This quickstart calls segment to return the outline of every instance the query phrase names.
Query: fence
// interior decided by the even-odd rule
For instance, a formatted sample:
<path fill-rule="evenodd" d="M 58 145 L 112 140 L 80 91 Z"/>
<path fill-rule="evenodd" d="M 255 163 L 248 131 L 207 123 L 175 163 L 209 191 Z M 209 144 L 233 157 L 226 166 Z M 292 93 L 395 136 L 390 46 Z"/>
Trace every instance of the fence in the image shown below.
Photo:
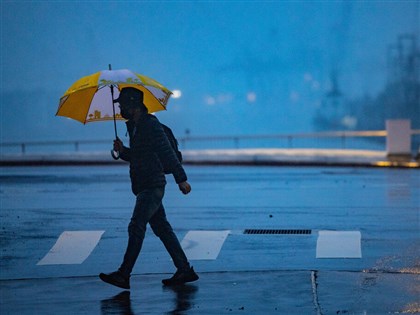
<path fill-rule="evenodd" d="M 386 131 L 346 131 L 342 132 L 329 132 L 307 133 L 282 134 L 270 135 L 253 135 L 231 136 L 193 137 L 187 137 L 180 139 L 181 147 L 189 149 L 206 148 L 243 148 L 256 147 L 293 148 L 341 148 L 339 149 L 356 148 L 363 149 L 367 147 L 371 148 L 375 147 L 379 148 L 384 146 L 384 140 L 386 136 Z M 363 141 L 368 139 L 371 141 Z"/>
<path fill-rule="evenodd" d="M 378 131 L 341 131 L 327 132 L 262 135 L 220 136 L 190 136 L 178 138 L 181 150 L 192 149 L 243 148 L 262 148 L 266 147 L 275 148 L 324 148 L 385 150 L 385 146 L 387 134 L 386 130 Z M 16 154 L 24 155 L 28 154 L 44 152 L 52 153 L 57 152 L 81 152 L 106 151 L 110 149 L 112 145 L 112 139 L 106 140 L 85 140 L 63 141 L 44 141 L 10 142 L 0 143 L 1 155 Z M 420 130 L 411 130 L 411 134 L 414 151 L 418 152 L 420 141 Z"/>

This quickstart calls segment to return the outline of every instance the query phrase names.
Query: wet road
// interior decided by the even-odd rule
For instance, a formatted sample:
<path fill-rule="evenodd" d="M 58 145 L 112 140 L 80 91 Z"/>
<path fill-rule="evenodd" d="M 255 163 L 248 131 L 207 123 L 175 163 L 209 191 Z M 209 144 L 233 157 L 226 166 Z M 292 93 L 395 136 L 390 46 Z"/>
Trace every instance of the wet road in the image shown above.
<path fill-rule="evenodd" d="M 188 196 L 181 195 L 171 178 L 167 187 L 165 202 L 168 216 L 188 255 L 195 258 L 192 262 L 201 279 L 194 284 L 170 289 L 161 287 L 160 280 L 175 271 L 172 262 L 160 242 L 149 229 L 141 255 L 134 270 L 131 294 L 105 284 L 97 278 L 97 273 L 113 271 L 119 266 L 126 243 L 126 230 L 134 200 L 131 194 L 127 168 L 123 166 L 92 167 L 40 167 L 0 168 L 1 192 L 1 254 L 0 277 L 1 295 L 0 314 L 318 314 L 379 314 L 420 313 L 419 203 L 420 171 L 416 169 L 297 167 L 185 167 L 194 191 Z M 244 234 L 245 229 L 285 230 L 297 232 L 310 230 L 308 234 Z M 76 232 L 83 232 L 83 244 L 77 243 Z M 41 263 L 49 252 L 50 263 Z"/>

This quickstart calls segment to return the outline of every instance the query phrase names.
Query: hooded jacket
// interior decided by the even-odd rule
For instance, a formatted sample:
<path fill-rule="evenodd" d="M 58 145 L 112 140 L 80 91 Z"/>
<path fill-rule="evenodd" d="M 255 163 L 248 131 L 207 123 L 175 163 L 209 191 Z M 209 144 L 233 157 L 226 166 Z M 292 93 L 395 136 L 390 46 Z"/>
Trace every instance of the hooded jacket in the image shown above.
<path fill-rule="evenodd" d="M 133 193 L 136 195 L 144 189 L 165 186 L 166 182 L 162 164 L 171 171 L 177 184 L 187 180 L 187 176 L 172 147 L 160 123 L 156 117 L 149 114 L 141 116 L 137 123 L 131 120 L 126 123 L 130 141 L 130 148 L 124 147 L 124 151 L 121 153 L 120 158 L 130 163 L 130 175 Z"/>

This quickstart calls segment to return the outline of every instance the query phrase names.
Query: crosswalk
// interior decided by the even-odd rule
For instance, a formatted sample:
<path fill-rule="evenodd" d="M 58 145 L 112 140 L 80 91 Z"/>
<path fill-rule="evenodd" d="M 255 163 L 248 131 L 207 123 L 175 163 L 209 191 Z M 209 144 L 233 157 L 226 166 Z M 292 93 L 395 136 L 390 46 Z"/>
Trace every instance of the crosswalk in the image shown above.
<path fill-rule="evenodd" d="M 105 231 L 100 230 L 98 231 L 64 231 L 58 238 L 56 242 L 41 260 L 36 265 L 53 265 L 76 264 L 82 264 L 91 254 L 100 241 Z M 318 231 L 316 246 L 316 259 L 331 258 L 362 258 L 361 242 L 362 236 L 360 231 Z M 190 260 L 216 260 L 225 242 L 230 234 L 237 234 L 237 231 L 225 230 L 189 230 L 181 241 L 181 245 Z"/>

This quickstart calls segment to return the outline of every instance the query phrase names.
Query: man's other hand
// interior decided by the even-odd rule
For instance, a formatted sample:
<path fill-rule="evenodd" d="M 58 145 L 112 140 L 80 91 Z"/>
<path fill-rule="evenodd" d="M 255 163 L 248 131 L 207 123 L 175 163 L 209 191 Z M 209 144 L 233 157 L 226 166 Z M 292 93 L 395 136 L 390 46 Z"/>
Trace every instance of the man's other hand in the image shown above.
<path fill-rule="evenodd" d="M 191 192 L 191 188 L 190 184 L 186 181 L 184 182 L 182 182 L 178 184 L 179 188 L 182 192 L 183 194 L 187 194 Z"/>

